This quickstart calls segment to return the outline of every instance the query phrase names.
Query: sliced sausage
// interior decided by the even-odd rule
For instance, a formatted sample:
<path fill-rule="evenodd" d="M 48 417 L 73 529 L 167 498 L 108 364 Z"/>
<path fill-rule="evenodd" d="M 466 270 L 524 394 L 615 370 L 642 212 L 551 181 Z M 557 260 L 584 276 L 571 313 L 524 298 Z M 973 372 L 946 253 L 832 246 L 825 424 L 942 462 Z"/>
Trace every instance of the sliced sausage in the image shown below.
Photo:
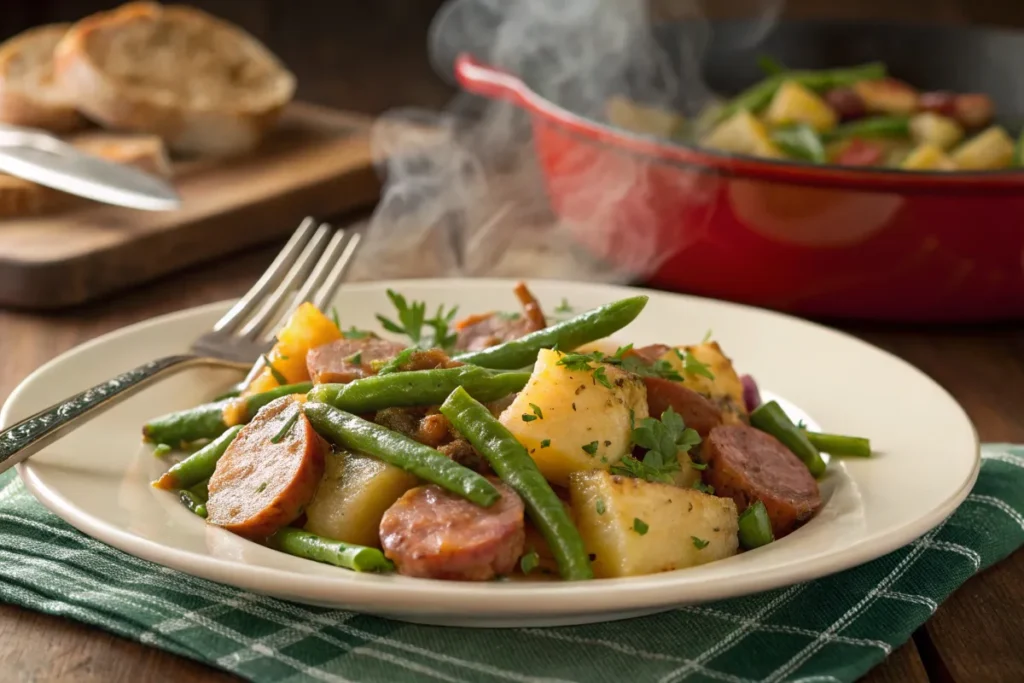
<path fill-rule="evenodd" d="M 713 428 L 722 424 L 722 412 L 711 400 L 678 382 L 655 377 L 642 377 L 646 387 L 650 415 L 660 418 L 663 412 L 670 407 L 682 417 L 686 426 L 694 429 L 702 438 L 706 438 Z"/>
<path fill-rule="evenodd" d="M 514 292 L 524 308 L 524 314 L 505 314 L 491 313 L 470 316 L 456 323 L 457 335 L 456 348 L 463 350 L 479 350 L 505 342 L 520 338 L 532 332 L 544 329 L 547 325 L 545 318 L 535 297 L 530 293 L 525 284 L 520 282 L 516 286 Z"/>
<path fill-rule="evenodd" d="M 435 485 L 422 486 L 409 490 L 385 512 L 380 525 L 380 540 L 386 556 L 394 562 L 399 573 L 409 576 L 438 579 L 483 581 L 511 573 L 523 551 L 525 539 L 523 502 L 514 491 L 493 477 L 491 480 L 501 493 L 501 498 L 489 508 L 480 507 Z"/>
<path fill-rule="evenodd" d="M 704 482 L 714 486 L 716 495 L 733 498 L 740 512 L 758 499 L 763 503 L 771 521 L 775 537 L 779 538 L 791 532 L 815 513 L 822 505 L 817 483 L 802 462 L 781 443 L 770 435 L 747 425 L 724 425 L 713 428 L 702 448 L 701 455 L 708 468 L 703 473 Z"/>
<path fill-rule="evenodd" d="M 361 339 L 342 339 L 312 349 L 307 353 L 306 362 L 310 377 L 315 384 L 330 383 L 346 383 L 377 373 L 373 365 L 374 361 L 385 361 L 393 358 L 406 347 L 396 342 L 375 338 L 363 338 Z"/>
<path fill-rule="evenodd" d="M 648 346 L 630 349 L 625 355 L 627 357 L 637 357 L 647 365 L 651 365 L 663 357 L 672 348 L 663 344 L 655 344 Z"/>
<path fill-rule="evenodd" d="M 300 405 L 291 397 L 282 397 L 262 408 L 248 425 L 242 429 L 219 461 L 209 482 L 208 521 L 250 539 L 263 539 L 296 520 L 314 495 L 323 475 L 328 445 L 314 430 L 300 409 Z"/>

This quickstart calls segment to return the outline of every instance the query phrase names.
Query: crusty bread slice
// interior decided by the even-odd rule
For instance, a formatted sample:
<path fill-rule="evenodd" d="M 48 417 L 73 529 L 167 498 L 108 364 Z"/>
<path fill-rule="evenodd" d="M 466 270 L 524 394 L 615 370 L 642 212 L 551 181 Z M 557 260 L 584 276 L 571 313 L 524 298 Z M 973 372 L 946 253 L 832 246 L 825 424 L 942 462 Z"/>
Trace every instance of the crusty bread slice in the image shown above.
<path fill-rule="evenodd" d="M 58 81 L 72 94 L 80 111 L 105 127 L 160 135 L 173 151 L 189 154 L 230 155 L 247 151 L 256 146 L 294 94 L 295 78 L 263 44 L 242 29 L 194 8 L 137 2 L 87 17 L 71 27 L 56 49 Z"/>
<path fill-rule="evenodd" d="M 86 132 L 72 137 L 67 141 L 82 150 L 105 159 L 131 166 L 160 177 L 169 178 L 173 173 L 165 146 L 159 137 L 150 135 L 119 134 L 102 132 Z M 0 174 L 0 219 L 38 215 L 70 207 L 88 200 L 14 176 Z"/>
<path fill-rule="evenodd" d="M 68 132 L 81 126 L 84 122 L 68 92 L 60 87 L 54 77 L 54 50 L 69 28 L 71 24 L 52 24 L 29 29 L 0 44 L 0 123 L 44 129 L 58 133 Z"/>

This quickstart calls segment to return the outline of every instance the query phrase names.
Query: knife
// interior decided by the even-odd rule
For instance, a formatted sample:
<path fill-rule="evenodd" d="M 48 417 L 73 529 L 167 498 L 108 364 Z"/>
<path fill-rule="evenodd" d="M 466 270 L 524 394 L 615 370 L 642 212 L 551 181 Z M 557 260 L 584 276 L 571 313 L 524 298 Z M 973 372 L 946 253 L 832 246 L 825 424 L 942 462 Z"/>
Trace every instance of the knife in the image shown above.
<path fill-rule="evenodd" d="M 49 187 L 104 203 L 157 212 L 180 208 L 181 200 L 173 187 L 163 180 L 140 170 L 105 160 L 86 153 L 47 133 L 33 129 L 0 124 L 0 171 Z"/>

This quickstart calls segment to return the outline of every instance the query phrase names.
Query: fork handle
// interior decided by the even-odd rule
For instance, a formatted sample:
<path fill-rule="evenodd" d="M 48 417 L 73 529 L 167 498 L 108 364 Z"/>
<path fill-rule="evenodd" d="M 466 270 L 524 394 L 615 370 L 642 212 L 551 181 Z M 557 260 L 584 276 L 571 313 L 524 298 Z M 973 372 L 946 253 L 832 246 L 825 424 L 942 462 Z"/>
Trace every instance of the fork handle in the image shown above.
<path fill-rule="evenodd" d="M 190 354 L 183 354 L 164 357 L 144 364 L 45 409 L 13 425 L 0 433 L 0 473 L 4 472 L 67 434 L 91 419 L 160 379 L 190 367 L 201 365 L 219 365 L 222 361 Z"/>

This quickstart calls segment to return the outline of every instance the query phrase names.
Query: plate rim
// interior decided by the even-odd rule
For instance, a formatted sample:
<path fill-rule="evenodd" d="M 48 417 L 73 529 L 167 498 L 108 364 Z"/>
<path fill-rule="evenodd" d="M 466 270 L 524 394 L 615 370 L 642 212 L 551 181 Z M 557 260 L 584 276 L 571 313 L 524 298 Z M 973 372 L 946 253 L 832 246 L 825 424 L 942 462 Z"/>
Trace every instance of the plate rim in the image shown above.
<path fill-rule="evenodd" d="M 929 383 L 955 405 L 971 430 L 974 443 L 973 467 L 959 489 L 925 514 L 874 539 L 866 538 L 843 550 L 794 567 L 779 567 L 763 572 L 749 572 L 721 581 L 705 581 L 699 599 L 668 600 L 679 572 L 581 582 L 526 582 L 469 584 L 420 580 L 400 586 L 389 576 L 339 574 L 335 576 L 306 575 L 278 568 L 249 564 L 243 573 L 234 561 L 200 555 L 125 532 L 81 509 L 49 487 L 27 460 L 16 467 L 28 491 L 51 512 L 90 537 L 136 557 L 198 577 L 266 595 L 312 603 L 342 606 L 338 597 L 325 601 L 323 596 L 345 591 L 344 608 L 373 613 L 418 613 L 408 598 L 432 587 L 443 593 L 448 614 L 499 614 L 505 618 L 542 613 L 550 618 L 568 614 L 564 611 L 544 607 L 556 594 L 560 601 L 591 595 L 595 586 L 613 589 L 601 592 L 616 597 L 582 609 L 579 615 L 603 615 L 601 620 L 612 619 L 606 612 L 670 609 L 678 605 L 753 594 L 824 577 L 868 562 L 909 544 L 937 526 L 964 501 L 976 481 L 981 465 L 980 443 L 975 425 L 954 396 L 928 375 L 904 359 L 848 333 L 808 320 L 769 309 L 699 296 L 621 285 L 528 277 L 526 282 L 554 286 L 565 285 L 617 292 L 645 293 L 668 297 L 684 305 L 689 300 L 733 310 L 742 315 L 765 315 L 793 324 L 806 325 L 890 357 Z M 42 374 L 70 357 L 106 343 L 111 339 L 184 318 L 227 309 L 235 300 L 227 299 L 154 316 L 110 331 L 67 350 L 35 369 L 15 387 L 0 410 L 0 425 L 8 425 L 13 404 Z M 458 288 L 483 282 L 493 286 L 510 286 L 518 280 L 509 278 L 416 278 L 346 284 L 346 291 L 359 289 L 381 291 L 391 285 L 412 288 L 423 285 Z M 267 587 L 284 583 L 304 590 L 281 592 Z M 361 597 L 359 587 L 369 587 L 373 581 L 378 588 Z M 487 607 L 474 611 L 473 602 L 486 597 Z M 463 603 L 458 606 L 447 603 L 453 599 Z"/>

